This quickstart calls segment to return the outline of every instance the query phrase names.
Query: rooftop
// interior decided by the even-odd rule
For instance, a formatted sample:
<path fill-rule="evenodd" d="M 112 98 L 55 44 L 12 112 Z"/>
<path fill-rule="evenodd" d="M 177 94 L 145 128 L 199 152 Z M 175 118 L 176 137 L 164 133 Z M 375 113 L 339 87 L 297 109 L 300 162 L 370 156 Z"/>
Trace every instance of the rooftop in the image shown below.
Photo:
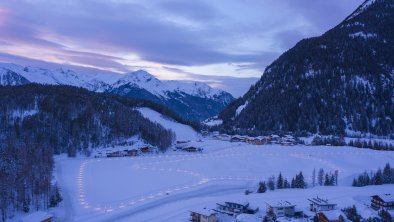
<path fill-rule="evenodd" d="M 295 207 L 296 205 L 289 203 L 291 202 L 280 200 L 282 201 L 279 201 L 275 203 L 266 203 L 271 207 Z"/>
<path fill-rule="evenodd" d="M 337 204 L 331 203 L 327 200 L 329 199 L 324 199 L 317 196 L 316 198 L 308 199 L 309 201 L 314 203 L 318 205 L 335 205 Z"/>
<path fill-rule="evenodd" d="M 394 202 L 394 195 L 393 195 L 390 193 L 385 193 L 387 194 L 375 195 L 378 196 L 385 202 Z"/>

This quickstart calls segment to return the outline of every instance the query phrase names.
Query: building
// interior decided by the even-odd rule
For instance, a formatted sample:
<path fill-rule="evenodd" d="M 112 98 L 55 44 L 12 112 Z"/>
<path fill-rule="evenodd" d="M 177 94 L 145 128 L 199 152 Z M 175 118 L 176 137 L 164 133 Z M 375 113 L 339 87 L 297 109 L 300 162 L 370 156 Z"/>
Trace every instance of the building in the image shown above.
<path fill-rule="evenodd" d="M 296 211 L 295 212 L 295 207 L 296 205 L 289 203 L 291 202 L 285 201 L 279 201 L 279 202 L 274 204 L 270 203 L 267 203 L 267 213 L 274 214 L 277 216 L 275 217 L 291 217 L 295 215 Z"/>
<path fill-rule="evenodd" d="M 246 139 L 248 139 L 244 136 L 234 135 L 236 136 L 232 136 L 230 140 L 230 142 L 246 142 Z"/>
<path fill-rule="evenodd" d="M 216 211 L 222 213 L 232 216 L 233 216 L 244 213 L 249 214 L 254 214 L 259 210 L 258 208 L 254 209 L 251 209 L 249 204 L 250 203 L 246 202 L 242 204 L 231 202 L 225 202 L 225 204 L 221 204 L 217 203 L 217 207 Z"/>
<path fill-rule="evenodd" d="M 254 145 L 263 145 L 268 143 L 269 142 L 268 137 L 260 136 L 256 137 L 249 137 L 247 138 L 247 142 Z"/>
<path fill-rule="evenodd" d="M 151 152 L 151 148 L 149 146 L 145 146 L 140 148 L 139 148 L 142 153 L 147 153 Z"/>
<path fill-rule="evenodd" d="M 203 149 L 201 148 L 199 148 L 191 146 L 187 146 L 187 147 L 178 148 L 181 149 L 182 151 L 191 152 L 202 152 Z"/>
<path fill-rule="evenodd" d="M 127 156 L 138 156 L 138 150 L 136 149 L 130 149 L 132 150 L 127 150 Z"/>
<path fill-rule="evenodd" d="M 336 205 L 337 204 L 331 203 L 326 199 L 324 199 L 317 197 L 316 198 L 308 199 L 308 200 L 310 203 L 310 210 L 314 212 L 327 211 L 334 210 Z"/>
<path fill-rule="evenodd" d="M 344 222 L 344 218 L 345 218 L 341 212 L 339 211 L 326 211 L 324 212 L 320 212 L 316 214 L 319 222 Z"/>
<path fill-rule="evenodd" d="M 107 157 L 123 157 L 124 155 L 125 154 L 121 151 L 117 151 L 113 152 L 107 153 Z"/>
<path fill-rule="evenodd" d="M 52 222 L 53 218 L 53 215 L 46 212 L 41 211 L 37 211 L 37 212 L 30 214 L 26 216 L 21 219 L 21 222 Z"/>
<path fill-rule="evenodd" d="M 218 220 L 217 216 L 215 212 L 210 212 L 212 211 L 204 209 L 202 210 L 194 211 L 190 211 L 190 221 L 193 222 L 217 222 Z"/>
<path fill-rule="evenodd" d="M 382 195 L 375 195 L 371 197 L 371 207 L 376 210 L 382 210 L 382 209 L 386 210 L 390 210 L 394 209 L 394 196 L 390 194 L 386 194 Z"/>

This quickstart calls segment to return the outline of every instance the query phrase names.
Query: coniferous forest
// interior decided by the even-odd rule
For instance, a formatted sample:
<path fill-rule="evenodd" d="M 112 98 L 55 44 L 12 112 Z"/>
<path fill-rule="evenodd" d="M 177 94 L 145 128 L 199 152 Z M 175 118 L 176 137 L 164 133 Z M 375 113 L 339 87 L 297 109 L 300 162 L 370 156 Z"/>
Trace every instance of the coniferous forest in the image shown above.
<path fill-rule="evenodd" d="M 3 219 L 11 212 L 15 210 L 22 211 L 28 211 L 29 206 L 33 206 L 38 209 L 53 205 L 53 199 L 57 196 L 56 188 L 51 182 L 54 163 L 53 154 L 67 153 L 71 157 L 76 156 L 78 152 L 89 153 L 90 149 L 100 146 L 105 146 L 115 142 L 121 142 L 133 136 L 139 136 L 148 143 L 164 150 L 170 146 L 175 138 L 173 132 L 145 118 L 132 108 L 143 106 L 162 111 L 166 109 L 152 103 L 137 99 L 123 98 L 115 96 L 90 92 L 84 89 L 67 86 L 46 86 L 34 84 L 10 87 L 0 87 L 0 192 L 1 200 L 0 207 Z"/>

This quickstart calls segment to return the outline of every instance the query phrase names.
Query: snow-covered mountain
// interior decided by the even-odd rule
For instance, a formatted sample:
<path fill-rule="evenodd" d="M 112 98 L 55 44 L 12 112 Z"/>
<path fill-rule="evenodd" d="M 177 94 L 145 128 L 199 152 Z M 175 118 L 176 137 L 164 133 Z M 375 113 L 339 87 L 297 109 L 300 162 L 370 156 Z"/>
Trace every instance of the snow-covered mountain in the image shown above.
<path fill-rule="evenodd" d="M 259 131 L 281 131 L 306 132 L 343 135 L 359 132 L 385 136 L 394 134 L 394 28 L 394 0 L 367 0 L 342 22 L 321 36 L 302 40 L 267 67 L 261 79 L 241 98 L 235 101 L 218 116 L 223 120 L 223 127 L 230 131 L 235 128 Z"/>
<path fill-rule="evenodd" d="M 106 92 L 126 96 L 146 99 L 165 105 L 187 119 L 198 120 L 202 120 L 216 115 L 234 99 L 230 94 L 221 90 L 212 88 L 206 84 L 198 82 L 182 81 L 162 81 L 145 71 L 139 69 L 139 71 L 128 73 L 114 83 L 110 85 Z"/>
<path fill-rule="evenodd" d="M 68 69 L 59 69 L 53 70 L 31 67 L 25 67 L 18 65 L 6 63 L 0 63 L 0 85 L 18 85 L 30 83 L 37 83 L 55 85 L 68 85 L 85 88 L 97 92 L 105 92 L 119 95 L 147 99 L 165 105 L 186 119 L 201 120 L 217 115 L 220 111 L 234 99 L 230 94 L 221 90 L 212 88 L 205 83 L 188 81 L 162 81 L 145 71 L 141 70 L 125 74 L 108 77 L 108 74 L 89 74 L 76 72 Z"/>

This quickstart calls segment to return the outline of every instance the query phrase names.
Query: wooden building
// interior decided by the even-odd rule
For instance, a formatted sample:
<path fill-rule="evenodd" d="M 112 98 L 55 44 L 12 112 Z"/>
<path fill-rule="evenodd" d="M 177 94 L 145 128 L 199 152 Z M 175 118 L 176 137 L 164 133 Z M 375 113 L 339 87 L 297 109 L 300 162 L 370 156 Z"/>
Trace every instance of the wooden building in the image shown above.
<path fill-rule="evenodd" d="M 144 147 L 139 148 L 142 153 L 150 153 L 151 151 L 151 147 L 147 146 L 142 146 Z"/>
<path fill-rule="evenodd" d="M 345 218 L 340 211 L 327 211 L 325 212 L 320 212 L 316 214 L 319 222 L 344 222 Z"/>
<path fill-rule="evenodd" d="M 276 215 L 276 217 L 291 217 L 295 215 L 295 207 L 296 205 L 289 203 L 291 202 L 285 201 L 280 201 L 276 203 L 267 203 L 267 213 L 272 213 Z"/>
<path fill-rule="evenodd" d="M 127 156 L 138 156 L 138 150 L 136 149 L 130 149 L 132 150 L 127 150 Z"/>
<path fill-rule="evenodd" d="M 250 206 L 248 202 L 243 203 L 243 204 L 232 202 L 224 202 L 226 203 L 222 204 L 217 203 L 217 207 L 216 211 L 222 213 L 232 216 L 236 216 L 236 215 L 244 213 L 249 214 L 254 214 L 259 210 L 258 208 L 254 209 L 250 208 Z"/>
<path fill-rule="evenodd" d="M 390 210 L 394 209 L 394 196 L 390 194 L 385 194 L 383 195 L 375 195 L 371 197 L 371 207 L 376 210 Z"/>
<path fill-rule="evenodd" d="M 336 204 L 332 203 L 331 203 L 326 199 L 321 198 L 319 197 L 315 197 L 317 198 L 308 199 L 308 200 L 310 203 L 310 210 L 314 212 L 328 211 L 336 209 L 335 208 Z"/>
<path fill-rule="evenodd" d="M 194 211 L 190 211 L 190 221 L 193 222 L 218 222 L 217 214 L 214 212 L 210 212 L 212 211 L 204 209 L 202 210 Z"/>

